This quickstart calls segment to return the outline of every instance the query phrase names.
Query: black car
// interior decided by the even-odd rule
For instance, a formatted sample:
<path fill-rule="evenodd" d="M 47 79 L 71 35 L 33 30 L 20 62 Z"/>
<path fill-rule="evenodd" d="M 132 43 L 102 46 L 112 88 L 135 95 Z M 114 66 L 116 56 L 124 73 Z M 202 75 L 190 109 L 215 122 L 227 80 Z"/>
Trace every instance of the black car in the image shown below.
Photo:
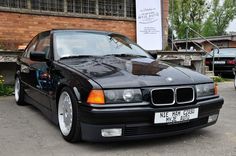
<path fill-rule="evenodd" d="M 214 63 L 214 70 L 216 75 L 221 74 L 226 74 L 231 75 L 233 74 L 233 70 L 232 70 L 236 64 L 236 48 L 222 48 L 218 50 L 220 51 L 216 50 L 218 49 L 213 50 L 207 55 L 205 63 L 208 67 L 209 65 L 209 70 L 212 70 L 213 68 L 213 51 L 214 53 L 215 60 Z"/>
<path fill-rule="evenodd" d="M 83 30 L 53 30 L 42 32 L 32 39 L 22 56 L 18 58 L 15 86 L 15 97 L 17 105 L 23 105 L 27 103 L 32 104 L 38 108 L 51 120 L 56 124 L 58 124 L 62 135 L 67 141 L 74 142 L 82 140 L 99 142 L 106 141 L 115 141 L 141 139 L 180 134 L 215 124 L 224 101 L 217 93 L 217 87 L 211 79 L 192 70 L 162 62 L 154 59 L 140 47 L 121 34 L 106 32 Z"/>

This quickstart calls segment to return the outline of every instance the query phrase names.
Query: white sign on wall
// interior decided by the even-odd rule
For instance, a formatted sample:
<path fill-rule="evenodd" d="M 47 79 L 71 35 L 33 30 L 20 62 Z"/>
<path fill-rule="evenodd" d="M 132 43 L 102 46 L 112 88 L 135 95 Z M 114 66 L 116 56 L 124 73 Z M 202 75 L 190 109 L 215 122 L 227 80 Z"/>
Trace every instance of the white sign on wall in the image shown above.
<path fill-rule="evenodd" d="M 136 29 L 137 39 L 137 43 L 146 50 L 161 50 L 163 49 L 162 44 L 162 24 L 161 5 L 161 0 L 136 0 Z"/>

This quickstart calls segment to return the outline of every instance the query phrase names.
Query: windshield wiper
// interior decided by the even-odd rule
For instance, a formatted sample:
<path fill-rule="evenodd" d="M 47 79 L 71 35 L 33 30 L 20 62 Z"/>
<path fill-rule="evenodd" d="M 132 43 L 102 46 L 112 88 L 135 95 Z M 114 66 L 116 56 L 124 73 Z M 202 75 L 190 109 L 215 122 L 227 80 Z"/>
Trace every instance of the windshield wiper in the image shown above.
<path fill-rule="evenodd" d="M 66 59 L 81 58 L 97 57 L 111 56 L 120 57 L 139 57 L 146 58 L 148 57 L 143 55 L 129 54 L 108 54 L 106 55 L 97 56 L 93 55 L 82 55 L 68 56 L 61 57 L 60 60 Z"/>
<path fill-rule="evenodd" d="M 110 54 L 106 55 L 103 56 L 109 56 L 122 57 L 142 57 L 146 58 L 147 56 L 142 55 L 130 54 Z"/>
<path fill-rule="evenodd" d="M 75 56 L 65 56 L 60 58 L 60 60 L 65 59 L 78 58 L 83 58 L 92 57 L 96 57 L 98 56 L 88 55 L 77 55 Z"/>

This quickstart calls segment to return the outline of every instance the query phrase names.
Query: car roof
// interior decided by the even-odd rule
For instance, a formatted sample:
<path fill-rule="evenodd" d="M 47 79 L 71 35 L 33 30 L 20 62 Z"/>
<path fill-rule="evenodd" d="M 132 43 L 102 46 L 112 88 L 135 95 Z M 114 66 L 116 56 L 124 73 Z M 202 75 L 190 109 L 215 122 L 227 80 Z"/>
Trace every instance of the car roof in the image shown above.
<path fill-rule="evenodd" d="M 52 32 L 50 33 L 65 32 L 80 32 L 89 33 L 102 34 L 106 35 L 113 34 L 122 35 L 122 36 L 124 35 L 115 32 L 105 31 L 95 30 L 81 29 L 53 29 L 48 31 Z"/>
<path fill-rule="evenodd" d="M 219 49 L 220 53 L 222 51 L 235 51 L 236 49 L 236 48 L 221 48 Z"/>
<path fill-rule="evenodd" d="M 221 53 L 228 52 L 236 52 L 236 48 L 219 48 L 219 52 Z M 217 49 L 215 49 L 215 52 L 217 52 Z M 211 54 L 213 51 L 212 49 Z"/>
<path fill-rule="evenodd" d="M 236 54 L 236 48 L 220 48 L 219 50 L 219 54 L 225 54 L 232 53 Z M 217 52 L 217 51 L 218 50 L 214 51 Z"/>

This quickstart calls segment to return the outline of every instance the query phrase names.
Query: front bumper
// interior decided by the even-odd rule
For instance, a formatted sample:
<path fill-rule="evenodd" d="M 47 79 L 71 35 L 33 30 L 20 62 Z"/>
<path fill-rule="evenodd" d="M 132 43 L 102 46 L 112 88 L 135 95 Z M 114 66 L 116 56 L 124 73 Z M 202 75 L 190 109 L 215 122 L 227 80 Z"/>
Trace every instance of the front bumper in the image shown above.
<path fill-rule="evenodd" d="M 158 137 L 173 135 L 184 133 L 215 124 L 216 121 L 208 123 L 208 117 L 211 115 L 218 114 L 224 102 L 223 98 L 218 97 L 216 98 L 207 100 L 199 102 L 193 105 L 189 105 L 174 107 L 157 108 L 153 108 L 149 106 L 143 107 L 117 108 L 98 109 L 92 108 L 85 108 L 80 109 L 81 121 L 81 131 L 82 139 L 87 141 L 98 142 L 105 142 L 116 141 L 129 140 L 144 139 Z M 185 123 L 174 124 L 170 125 L 166 124 L 154 124 L 154 116 L 155 112 L 172 111 L 181 110 L 198 107 L 199 111 L 198 118 Z M 102 137 L 101 132 L 102 129 L 108 129 L 110 128 L 122 128 L 122 136 L 116 137 Z"/>

